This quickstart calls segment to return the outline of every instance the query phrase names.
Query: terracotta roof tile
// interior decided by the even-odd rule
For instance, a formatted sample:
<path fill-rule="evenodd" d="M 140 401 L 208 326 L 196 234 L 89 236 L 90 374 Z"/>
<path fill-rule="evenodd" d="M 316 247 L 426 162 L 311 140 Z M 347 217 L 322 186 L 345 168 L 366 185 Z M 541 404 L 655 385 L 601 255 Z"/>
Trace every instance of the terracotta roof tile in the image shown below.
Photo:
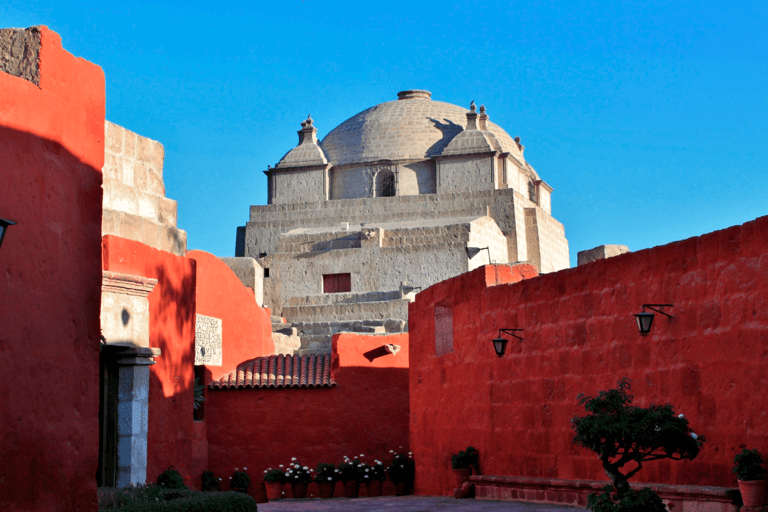
<path fill-rule="evenodd" d="M 331 387 L 337 385 L 331 374 L 331 354 L 324 355 L 294 356 L 275 355 L 257 358 L 242 363 L 231 373 L 208 385 L 212 389 L 303 387 Z"/>

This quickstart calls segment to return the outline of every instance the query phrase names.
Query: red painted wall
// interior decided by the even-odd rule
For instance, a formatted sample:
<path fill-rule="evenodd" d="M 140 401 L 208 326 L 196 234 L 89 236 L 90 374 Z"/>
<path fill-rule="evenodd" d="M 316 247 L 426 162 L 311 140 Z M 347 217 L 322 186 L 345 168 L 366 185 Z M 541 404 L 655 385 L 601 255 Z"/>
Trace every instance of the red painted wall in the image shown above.
<path fill-rule="evenodd" d="M 103 265 L 106 270 L 157 279 L 158 283 L 148 296 L 150 321 L 150 347 L 161 348 L 161 356 L 156 358 L 156 364 L 150 367 L 149 416 L 147 482 L 154 482 L 160 473 L 172 465 L 184 476 L 186 484 L 199 489 L 201 472 L 207 467 L 206 454 L 197 449 L 194 439 L 203 437 L 193 419 L 194 403 L 194 337 L 196 302 L 195 288 L 196 278 L 196 261 L 155 249 L 142 243 L 107 234 L 103 239 Z"/>
<path fill-rule="evenodd" d="M 187 253 L 187 257 L 197 261 L 197 314 L 218 318 L 222 320 L 222 366 L 205 366 L 208 371 L 206 384 L 230 373 L 240 362 L 257 357 L 274 354 L 275 349 L 271 337 L 272 330 L 269 313 L 255 302 L 253 291 L 243 285 L 234 273 L 221 259 L 207 252 L 196 250 Z"/>
<path fill-rule="evenodd" d="M 40 87 L 19 78 L 0 72 L 0 215 L 19 224 L 10 227 L 0 250 L 0 370 L 8 385 L 0 411 L 0 506 L 5 511 L 96 510 L 96 474 L 98 458 L 99 330 L 100 288 L 100 237 L 105 98 L 103 70 L 62 50 L 60 36 L 41 26 Z"/>
<path fill-rule="evenodd" d="M 628 254 L 512 284 L 488 286 L 488 266 L 435 285 L 418 294 L 408 313 L 411 339 L 410 382 L 411 409 L 410 440 L 417 466 L 416 493 L 450 495 L 450 455 L 471 444 L 479 449 L 481 474 L 607 480 L 595 454 L 572 445 L 571 417 L 586 412 L 576 404 L 578 393 L 593 394 L 615 386 L 620 377 L 630 377 L 637 406 L 668 402 L 688 418 L 694 431 L 709 438 L 697 460 L 689 462 L 661 461 L 645 465 L 632 481 L 698 485 L 735 486 L 731 458 L 745 446 L 768 452 L 768 415 L 766 409 L 768 338 L 768 216 L 743 225 L 659 247 Z M 447 302 L 453 305 L 454 353 L 435 356 L 434 305 Z M 642 303 L 673 303 L 671 323 L 658 314 L 650 336 L 639 337 L 633 314 L 641 311 Z M 498 359 L 490 344 L 500 328 L 525 328 L 522 344 L 510 340 L 507 355 Z"/>
<path fill-rule="evenodd" d="M 344 456 L 365 455 L 368 462 L 374 459 L 389 460 L 389 449 L 408 448 L 408 333 L 386 336 L 370 336 L 345 333 L 334 335 L 334 349 L 339 355 L 339 367 L 334 376 L 339 386 L 331 388 L 291 388 L 208 390 L 207 418 L 210 469 L 226 483 L 235 468 L 247 467 L 254 484 L 259 485 L 265 469 L 290 462 L 292 457 L 313 468 L 320 462 L 340 463 Z M 389 355 L 370 362 L 361 355 L 384 344 L 398 344 L 402 348 L 395 356 Z"/>

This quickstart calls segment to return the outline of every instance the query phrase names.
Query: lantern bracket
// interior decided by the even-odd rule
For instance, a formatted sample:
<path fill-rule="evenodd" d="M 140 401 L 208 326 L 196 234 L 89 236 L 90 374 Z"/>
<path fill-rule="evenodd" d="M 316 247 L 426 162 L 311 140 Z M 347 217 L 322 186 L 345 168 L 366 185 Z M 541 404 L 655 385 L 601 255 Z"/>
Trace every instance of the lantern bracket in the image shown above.
<path fill-rule="evenodd" d="M 643 304 L 643 311 L 644 313 L 646 308 L 657 313 L 665 315 L 669 319 L 667 320 L 671 322 L 674 317 L 663 311 L 665 307 L 671 308 L 674 304 Z"/>

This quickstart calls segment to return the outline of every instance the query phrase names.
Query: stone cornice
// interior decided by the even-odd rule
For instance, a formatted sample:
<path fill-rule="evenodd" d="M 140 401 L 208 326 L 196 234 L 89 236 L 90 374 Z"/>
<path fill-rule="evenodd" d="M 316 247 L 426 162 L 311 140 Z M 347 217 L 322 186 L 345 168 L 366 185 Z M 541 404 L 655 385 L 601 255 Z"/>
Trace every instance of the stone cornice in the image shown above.
<path fill-rule="evenodd" d="M 102 292 L 145 297 L 153 290 L 157 283 L 157 279 L 147 278 L 140 276 L 107 271 L 102 271 Z"/>

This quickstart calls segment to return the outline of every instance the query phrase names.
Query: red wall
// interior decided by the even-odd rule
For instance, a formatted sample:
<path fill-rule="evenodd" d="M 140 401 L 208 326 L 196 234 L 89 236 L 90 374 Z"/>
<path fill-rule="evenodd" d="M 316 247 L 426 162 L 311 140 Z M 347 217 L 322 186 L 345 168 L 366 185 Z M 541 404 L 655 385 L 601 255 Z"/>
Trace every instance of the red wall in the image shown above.
<path fill-rule="evenodd" d="M 244 286 L 234 273 L 221 259 L 207 252 L 196 250 L 187 253 L 187 257 L 197 261 L 197 314 L 218 318 L 222 320 L 222 366 L 205 366 L 209 372 L 206 384 L 230 373 L 240 362 L 257 357 L 274 354 L 274 345 L 271 338 L 272 331 L 269 313 L 255 302 L 253 290 Z"/>
<path fill-rule="evenodd" d="M 19 223 L 10 227 L 0 250 L 0 370 L 8 385 L 0 411 L 0 508 L 7 511 L 96 510 L 96 475 L 98 459 L 98 405 L 99 381 L 100 237 L 105 98 L 103 70 L 62 50 L 60 36 L 41 26 L 40 87 L 0 71 L 0 217 Z"/>
<path fill-rule="evenodd" d="M 149 422 L 147 458 L 147 482 L 154 482 L 160 473 L 173 465 L 184 477 L 187 485 L 199 488 L 201 472 L 207 467 L 206 453 L 198 451 L 194 439 L 204 438 L 193 420 L 194 402 L 194 335 L 196 303 L 195 299 L 196 265 L 194 260 L 155 249 L 142 243 L 107 234 L 103 239 L 103 265 L 106 270 L 157 279 L 158 283 L 148 297 L 150 322 L 150 347 L 161 348 L 161 356 L 156 358 L 156 364 L 150 367 Z"/>
<path fill-rule="evenodd" d="M 572 444 L 571 417 L 586 412 L 576 404 L 579 392 L 590 395 L 615 386 L 620 377 L 630 377 L 637 406 L 668 402 L 688 418 L 694 431 L 709 438 L 697 460 L 689 462 L 661 461 L 645 465 L 632 481 L 696 485 L 736 486 L 731 467 L 734 454 L 745 446 L 768 453 L 768 415 L 766 409 L 768 338 L 768 216 L 746 224 L 664 246 L 628 254 L 516 283 L 493 286 L 486 278 L 489 266 L 439 283 L 418 294 L 408 313 L 411 339 L 410 382 L 411 409 L 410 440 L 417 466 L 416 493 L 450 495 L 450 455 L 471 444 L 479 449 L 481 474 L 607 480 L 595 454 Z M 453 304 L 454 353 L 435 356 L 434 305 L 446 302 Z M 671 323 L 658 314 L 648 338 L 639 337 L 633 314 L 641 311 L 642 303 L 673 303 Z M 510 340 L 505 357 L 497 358 L 490 342 L 501 328 L 525 328 L 522 344 Z"/>
<path fill-rule="evenodd" d="M 366 461 L 390 459 L 389 450 L 403 446 L 408 451 L 408 333 L 386 336 L 345 334 L 334 335 L 334 349 L 338 353 L 340 366 L 334 375 L 337 386 L 330 388 L 287 388 L 208 390 L 210 400 L 206 410 L 209 446 L 209 462 L 211 470 L 226 483 L 235 468 L 247 467 L 252 480 L 259 486 L 265 469 L 290 462 L 292 457 L 313 468 L 320 462 L 340 463 L 344 456 L 366 455 Z M 395 344 L 403 347 L 395 356 L 389 355 L 370 362 L 361 355 L 384 344 Z"/>

